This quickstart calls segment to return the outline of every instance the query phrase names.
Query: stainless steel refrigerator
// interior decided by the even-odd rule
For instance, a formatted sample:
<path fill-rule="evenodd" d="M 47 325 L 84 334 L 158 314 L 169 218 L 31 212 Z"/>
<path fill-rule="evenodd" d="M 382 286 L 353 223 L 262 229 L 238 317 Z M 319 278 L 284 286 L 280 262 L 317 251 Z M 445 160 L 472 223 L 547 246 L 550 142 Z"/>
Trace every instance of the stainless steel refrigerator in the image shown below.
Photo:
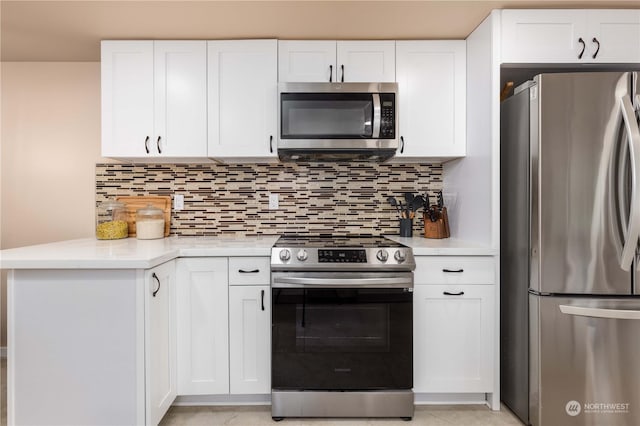
<path fill-rule="evenodd" d="M 517 88 L 514 95 L 501 104 L 501 392 L 503 402 L 524 422 L 536 426 L 640 426 L 640 277 L 638 273 L 638 239 L 640 231 L 640 133 L 638 129 L 638 75 L 632 72 L 543 73 Z"/>

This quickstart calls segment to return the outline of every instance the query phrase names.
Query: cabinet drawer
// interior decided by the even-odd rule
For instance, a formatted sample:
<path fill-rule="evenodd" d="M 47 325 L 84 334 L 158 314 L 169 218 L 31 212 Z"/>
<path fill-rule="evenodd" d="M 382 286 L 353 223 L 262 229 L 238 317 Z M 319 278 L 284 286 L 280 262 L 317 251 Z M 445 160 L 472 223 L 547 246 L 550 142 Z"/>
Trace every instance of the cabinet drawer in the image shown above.
<path fill-rule="evenodd" d="M 455 285 L 472 284 L 495 284 L 496 280 L 495 261 L 493 257 L 487 256 L 417 256 L 415 274 L 414 278 L 415 284 L 451 284 Z"/>
<path fill-rule="evenodd" d="M 270 285 L 270 257 L 229 257 L 229 285 Z"/>

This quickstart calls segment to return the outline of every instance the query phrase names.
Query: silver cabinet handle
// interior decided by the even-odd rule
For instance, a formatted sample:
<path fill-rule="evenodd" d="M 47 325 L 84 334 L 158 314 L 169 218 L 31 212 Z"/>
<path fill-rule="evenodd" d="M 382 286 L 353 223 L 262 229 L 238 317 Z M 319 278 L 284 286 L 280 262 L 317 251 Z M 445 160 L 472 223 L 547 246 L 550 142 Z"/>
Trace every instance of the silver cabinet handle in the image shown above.
<path fill-rule="evenodd" d="M 341 65 L 341 82 L 344 82 L 344 65 Z"/>
<path fill-rule="evenodd" d="M 269 140 L 270 153 L 273 153 L 273 137 L 271 134 Z"/>
<path fill-rule="evenodd" d="M 330 75 L 329 82 L 332 82 L 333 67 L 334 66 L 330 65 Z"/>
<path fill-rule="evenodd" d="M 402 135 L 400 138 L 400 140 L 402 145 L 401 146 L 400 153 L 403 153 L 405 145 L 404 139 Z"/>
<path fill-rule="evenodd" d="M 158 136 L 157 141 L 157 147 L 158 153 L 160 153 L 161 155 L 162 152 L 160 144 L 161 138 L 162 137 Z"/>
<path fill-rule="evenodd" d="M 640 210 L 638 194 L 638 173 L 640 170 L 640 131 L 635 116 L 635 112 L 628 94 L 620 98 L 620 107 L 629 143 L 630 160 L 631 188 L 630 211 L 628 225 L 622 252 L 620 259 L 620 265 L 622 269 L 628 271 L 631 267 L 634 257 L 640 234 Z"/>
<path fill-rule="evenodd" d="M 150 153 L 148 145 L 149 138 L 150 140 L 149 136 L 146 136 L 144 143 L 145 149 L 147 154 L 149 154 Z"/>
<path fill-rule="evenodd" d="M 613 319 L 621 319 L 640 320 L 640 311 L 636 310 L 612 309 L 583 307 L 579 306 L 563 305 L 559 305 L 560 310 L 563 314 L 596 318 Z"/>

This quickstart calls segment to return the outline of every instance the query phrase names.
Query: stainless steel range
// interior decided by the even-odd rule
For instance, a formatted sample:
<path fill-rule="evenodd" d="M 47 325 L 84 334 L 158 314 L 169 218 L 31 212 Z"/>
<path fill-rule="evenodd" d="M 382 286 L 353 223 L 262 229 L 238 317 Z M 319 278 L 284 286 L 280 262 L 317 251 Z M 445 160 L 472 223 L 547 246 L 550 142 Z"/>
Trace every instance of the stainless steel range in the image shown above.
<path fill-rule="evenodd" d="M 305 237 L 281 237 L 274 246 L 271 253 L 272 329 L 272 415 L 275 421 L 287 417 L 397 417 L 411 419 L 414 411 L 412 319 L 414 257 L 410 248 L 382 237 Z"/>

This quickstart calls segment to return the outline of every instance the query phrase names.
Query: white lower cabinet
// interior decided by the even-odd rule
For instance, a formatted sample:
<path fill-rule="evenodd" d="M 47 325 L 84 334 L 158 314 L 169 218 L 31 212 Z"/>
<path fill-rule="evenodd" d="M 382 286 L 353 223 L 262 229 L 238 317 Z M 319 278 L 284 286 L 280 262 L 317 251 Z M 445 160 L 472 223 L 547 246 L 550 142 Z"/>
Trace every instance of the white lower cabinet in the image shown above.
<path fill-rule="evenodd" d="M 178 395 L 268 394 L 270 390 L 270 312 L 269 257 L 204 257 L 199 258 L 181 258 L 177 260 L 178 366 Z"/>
<path fill-rule="evenodd" d="M 270 330 L 271 326 L 270 307 L 270 287 L 266 285 L 260 286 L 250 286 L 241 285 L 229 287 L 229 320 L 230 394 L 264 394 L 271 392 L 270 381 Z"/>
<path fill-rule="evenodd" d="M 175 262 L 171 261 L 145 271 L 144 301 L 145 307 L 145 370 L 146 404 L 147 409 L 146 424 L 157 425 L 173 402 L 177 394 L 176 381 L 176 331 L 175 302 Z"/>
<path fill-rule="evenodd" d="M 178 346 L 178 394 L 187 395 L 225 394 L 229 392 L 228 311 L 228 277 L 227 258 L 202 257 L 204 258 L 178 258 L 176 269 L 177 281 Z"/>
<path fill-rule="evenodd" d="M 416 285 L 414 289 L 414 391 L 421 393 L 493 392 L 494 302 L 494 285 L 475 285 Z"/>
<path fill-rule="evenodd" d="M 416 256 L 414 299 L 414 391 L 418 393 L 494 393 L 495 304 L 496 262 L 492 256 Z"/>

